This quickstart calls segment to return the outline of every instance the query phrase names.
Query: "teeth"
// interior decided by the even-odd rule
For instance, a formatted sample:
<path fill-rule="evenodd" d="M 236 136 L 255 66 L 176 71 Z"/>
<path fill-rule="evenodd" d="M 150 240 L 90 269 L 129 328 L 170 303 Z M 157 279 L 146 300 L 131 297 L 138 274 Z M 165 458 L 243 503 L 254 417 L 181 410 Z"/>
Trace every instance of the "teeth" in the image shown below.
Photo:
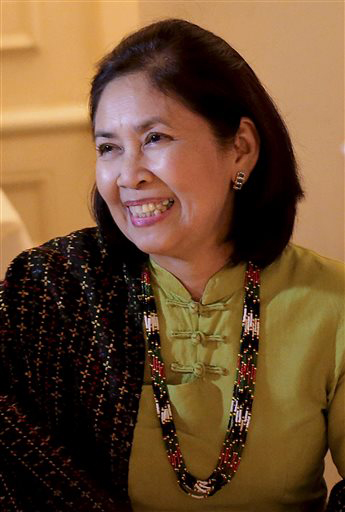
<path fill-rule="evenodd" d="M 152 203 L 152 202 L 140 205 L 130 206 L 129 205 L 129 209 L 132 215 L 136 217 L 143 218 L 148 217 L 153 215 L 156 216 L 162 213 L 168 209 L 172 206 L 174 201 L 172 199 L 168 199 L 157 203 Z"/>

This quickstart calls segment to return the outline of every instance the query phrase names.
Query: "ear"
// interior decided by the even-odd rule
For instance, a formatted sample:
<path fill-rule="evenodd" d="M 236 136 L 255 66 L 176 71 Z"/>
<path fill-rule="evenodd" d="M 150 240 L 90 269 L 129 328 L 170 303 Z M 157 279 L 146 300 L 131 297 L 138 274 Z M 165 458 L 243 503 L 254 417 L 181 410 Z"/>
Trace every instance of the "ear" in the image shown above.
<path fill-rule="evenodd" d="M 234 170 L 232 178 L 234 182 L 236 178 L 236 174 L 240 171 L 244 173 L 244 181 L 246 181 L 257 162 L 260 150 L 260 141 L 259 136 L 253 121 L 246 117 L 242 117 L 240 123 L 239 127 L 233 141 L 234 159 Z"/>

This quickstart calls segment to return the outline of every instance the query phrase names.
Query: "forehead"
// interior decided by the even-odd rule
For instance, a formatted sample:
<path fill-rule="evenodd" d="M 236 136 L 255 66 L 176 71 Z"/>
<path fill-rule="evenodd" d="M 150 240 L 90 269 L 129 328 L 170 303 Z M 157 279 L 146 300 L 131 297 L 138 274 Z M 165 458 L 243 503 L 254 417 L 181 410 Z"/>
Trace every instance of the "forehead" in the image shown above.
<path fill-rule="evenodd" d="M 148 119 L 155 119 L 164 121 L 164 124 L 177 128 L 190 129 L 195 129 L 200 128 L 200 123 L 208 127 L 208 123 L 200 116 L 191 111 L 179 100 L 167 95 L 160 91 L 152 84 L 144 73 L 127 74 L 115 79 L 107 84 L 100 98 L 95 117 L 95 129 L 109 129 L 116 125 L 116 127 L 134 127 L 144 123 Z"/>
<path fill-rule="evenodd" d="M 176 101 L 156 89 L 149 81 L 143 73 L 137 73 L 120 77 L 113 80 L 107 84 L 100 98 L 95 118 L 95 124 L 100 120 L 112 119 L 120 121 L 125 120 L 130 121 L 133 117 L 150 115 L 151 116 L 158 112 L 163 112 L 167 115 L 171 115 L 174 110 L 173 105 Z"/>

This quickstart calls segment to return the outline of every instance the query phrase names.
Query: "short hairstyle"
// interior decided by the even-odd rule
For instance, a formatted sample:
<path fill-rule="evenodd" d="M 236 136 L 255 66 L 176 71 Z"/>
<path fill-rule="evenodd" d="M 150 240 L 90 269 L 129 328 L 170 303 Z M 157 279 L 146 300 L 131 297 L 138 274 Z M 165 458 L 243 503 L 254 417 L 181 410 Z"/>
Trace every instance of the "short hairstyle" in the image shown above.
<path fill-rule="evenodd" d="M 233 248 L 231 260 L 234 265 L 242 261 L 251 261 L 263 267 L 269 264 L 284 250 L 292 234 L 298 200 L 304 196 L 299 181 L 295 157 L 289 133 L 272 100 L 249 65 L 227 42 L 209 31 L 182 19 L 166 19 L 149 25 L 124 38 L 111 52 L 102 59 L 92 83 L 90 99 L 90 113 L 93 126 L 98 104 L 105 86 L 117 77 L 136 72 L 144 72 L 156 89 L 179 100 L 192 111 L 202 116 L 209 124 L 220 144 L 227 144 L 235 136 L 242 116 L 250 118 L 254 123 L 260 138 L 260 152 L 258 160 L 242 190 L 235 193 L 229 237 Z M 100 229 L 110 241 L 120 240 L 122 234 L 115 224 L 105 202 L 95 186 L 93 192 L 93 212 Z"/>

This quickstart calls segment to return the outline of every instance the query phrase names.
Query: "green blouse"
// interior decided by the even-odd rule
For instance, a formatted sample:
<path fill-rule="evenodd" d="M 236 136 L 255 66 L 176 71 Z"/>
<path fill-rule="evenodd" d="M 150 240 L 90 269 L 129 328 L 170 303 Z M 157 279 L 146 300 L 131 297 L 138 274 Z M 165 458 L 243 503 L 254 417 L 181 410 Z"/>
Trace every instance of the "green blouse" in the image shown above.
<path fill-rule="evenodd" d="M 326 493 L 323 475 L 325 453 L 329 447 L 340 474 L 345 478 L 345 438 L 344 275 L 342 265 L 291 244 L 279 258 L 261 273 L 261 287 L 260 342 L 255 396 L 250 427 L 240 466 L 232 481 L 210 498 L 198 500 L 187 495 L 178 486 L 175 474 L 168 461 L 154 404 L 149 368 L 147 363 L 130 461 L 129 480 L 129 494 L 135 512 L 147 511 L 272 512 L 322 511 Z M 203 479 L 208 477 L 216 465 L 227 427 L 239 346 L 244 292 L 243 287 L 245 266 L 225 267 L 211 277 L 199 302 L 195 302 L 181 283 L 171 274 L 152 261 L 151 269 L 160 327 L 161 343 L 174 419 L 182 452 L 188 469 L 194 476 Z"/>

